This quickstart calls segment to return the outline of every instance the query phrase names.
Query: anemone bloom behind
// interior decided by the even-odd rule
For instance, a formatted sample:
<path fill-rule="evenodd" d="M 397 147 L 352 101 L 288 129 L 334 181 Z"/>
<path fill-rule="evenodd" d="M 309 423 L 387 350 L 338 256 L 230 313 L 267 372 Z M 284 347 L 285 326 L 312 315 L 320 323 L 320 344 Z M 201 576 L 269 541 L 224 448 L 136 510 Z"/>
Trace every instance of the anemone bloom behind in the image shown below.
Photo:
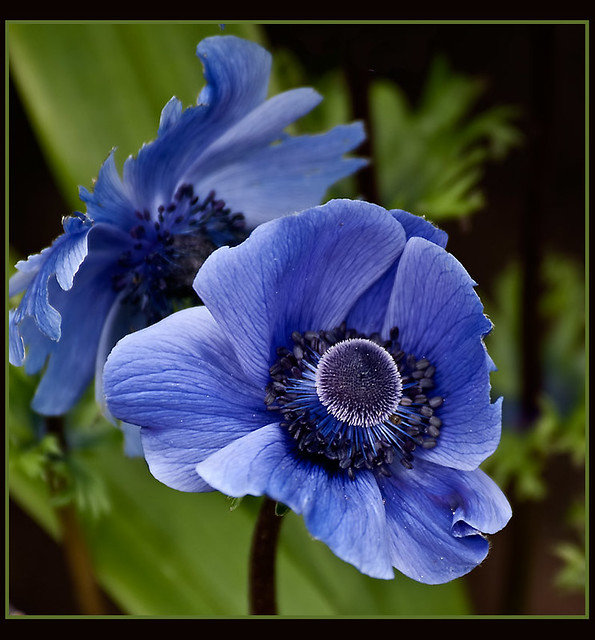
<path fill-rule="evenodd" d="M 206 83 L 195 106 L 184 110 L 178 99 L 172 98 L 162 111 L 157 138 L 125 162 L 121 179 L 111 153 L 101 168 L 92 193 L 81 187 L 80 198 L 86 205 L 86 214 L 78 213 L 64 220 L 64 233 L 47 249 L 17 264 L 18 273 L 10 281 L 10 296 L 25 291 L 18 308 L 10 312 L 10 362 L 35 374 L 48 364 L 33 401 L 33 408 L 41 414 L 61 415 L 70 409 L 95 375 L 98 381 L 108 352 L 120 337 L 163 318 L 176 309 L 199 302 L 191 284 L 204 259 L 218 246 L 238 244 L 260 222 L 320 203 L 330 185 L 366 164 L 363 159 L 342 157 L 361 143 L 365 136 L 361 122 L 337 127 L 322 135 L 292 137 L 282 132 L 287 126 L 311 110 L 322 99 L 312 88 L 293 89 L 266 100 L 272 56 L 256 44 L 232 36 L 216 36 L 200 42 L 196 52 L 203 64 Z"/>
<path fill-rule="evenodd" d="M 485 534 L 501 530 L 511 515 L 509 504 L 497 486 L 477 466 L 496 449 L 500 436 L 501 401 L 491 402 L 489 377 L 493 366 L 481 338 L 492 328 L 473 289 L 474 283 L 458 261 L 445 250 L 446 235 L 422 219 L 402 211 L 389 211 L 365 202 L 335 200 L 319 207 L 261 225 L 240 247 L 218 249 L 207 260 L 193 283 L 205 306 L 184 310 L 117 343 L 107 362 L 104 379 L 107 402 L 115 417 L 140 425 L 146 459 L 153 475 L 168 486 L 184 491 L 218 490 L 230 496 L 267 495 L 302 515 L 311 534 L 326 543 L 336 555 L 375 578 L 392 578 L 394 567 L 417 581 L 440 584 L 467 573 L 484 559 L 489 549 Z"/>

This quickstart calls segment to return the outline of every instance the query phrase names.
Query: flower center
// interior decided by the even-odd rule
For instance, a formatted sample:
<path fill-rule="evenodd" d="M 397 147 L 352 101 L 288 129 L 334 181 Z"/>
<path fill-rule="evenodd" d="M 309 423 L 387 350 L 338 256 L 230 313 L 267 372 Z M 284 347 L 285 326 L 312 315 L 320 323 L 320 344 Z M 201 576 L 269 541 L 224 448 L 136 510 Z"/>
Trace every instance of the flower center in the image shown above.
<path fill-rule="evenodd" d="M 407 468 L 412 468 L 415 447 L 431 448 L 436 446 L 442 422 L 436 414 L 444 400 L 438 395 L 427 396 L 433 386 L 435 369 L 427 359 L 405 354 L 398 341 L 398 328 L 391 330 L 389 340 L 382 340 L 378 333 L 366 337 L 342 325 L 330 331 L 293 332 L 292 337 L 293 349 L 277 348 L 278 358 L 270 369 L 271 381 L 266 388 L 265 402 L 268 410 L 281 412 L 280 423 L 295 439 L 299 451 L 304 455 L 346 471 L 352 480 L 359 469 L 367 469 L 390 475 L 390 467 L 396 457 Z"/>
<path fill-rule="evenodd" d="M 150 323 L 157 321 L 178 308 L 187 305 L 189 300 L 197 301 L 192 285 L 197 272 L 209 255 L 219 246 L 239 244 L 246 237 L 244 216 L 240 214 L 231 212 L 222 200 L 217 200 L 213 191 L 203 201 L 195 194 L 192 185 L 181 185 L 170 203 L 158 206 L 155 211 L 136 212 L 139 223 L 130 230 L 131 247 L 119 256 L 117 271 L 112 278 L 112 285 L 116 291 L 127 290 L 123 301 L 133 304 L 142 310 Z"/>
<path fill-rule="evenodd" d="M 394 411 L 402 394 L 401 377 L 396 363 L 390 354 L 382 347 L 367 339 L 354 338 L 337 343 L 328 349 L 321 357 L 316 372 L 316 390 L 321 403 L 338 420 L 357 427 L 365 427 L 385 421 Z"/>

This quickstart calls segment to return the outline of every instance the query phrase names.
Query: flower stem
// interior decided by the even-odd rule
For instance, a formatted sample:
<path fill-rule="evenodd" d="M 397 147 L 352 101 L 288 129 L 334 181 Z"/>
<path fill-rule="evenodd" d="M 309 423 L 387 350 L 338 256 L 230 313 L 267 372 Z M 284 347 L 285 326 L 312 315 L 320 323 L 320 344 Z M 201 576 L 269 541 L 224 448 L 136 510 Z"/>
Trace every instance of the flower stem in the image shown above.
<path fill-rule="evenodd" d="M 250 615 L 277 615 L 275 576 L 276 554 L 277 544 L 282 518 L 276 512 L 276 502 L 265 496 L 262 503 L 258 516 L 251 546 L 249 581 Z"/>
<path fill-rule="evenodd" d="M 78 604 L 80 612 L 85 615 L 102 615 L 107 613 L 102 593 L 96 581 L 91 558 L 78 519 L 78 514 L 72 505 L 67 505 L 58 508 L 57 513 L 61 527 L 63 549 L 71 581 L 73 585 L 73 594 Z"/>
<path fill-rule="evenodd" d="M 106 607 L 102 592 L 96 580 L 90 553 L 81 527 L 76 509 L 71 502 L 57 507 L 56 512 L 60 525 L 61 543 L 73 590 L 73 595 L 78 605 L 80 612 L 85 615 L 101 615 L 106 613 Z M 66 453 L 68 448 L 64 432 L 65 427 L 63 416 L 45 418 L 49 432 L 56 434 L 60 441 L 62 448 Z M 48 476 L 48 485 L 53 495 L 59 495 L 63 488 L 64 478 L 54 472 L 51 465 L 47 468 Z"/>

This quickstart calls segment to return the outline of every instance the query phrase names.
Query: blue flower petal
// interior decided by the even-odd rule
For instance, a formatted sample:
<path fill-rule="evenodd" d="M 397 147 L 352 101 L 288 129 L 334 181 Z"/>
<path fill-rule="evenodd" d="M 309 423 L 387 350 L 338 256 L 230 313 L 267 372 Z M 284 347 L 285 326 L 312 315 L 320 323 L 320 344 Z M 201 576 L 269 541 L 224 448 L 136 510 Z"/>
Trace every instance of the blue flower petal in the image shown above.
<path fill-rule="evenodd" d="M 412 238 L 407 244 L 400 259 L 383 331 L 398 325 L 401 346 L 408 353 L 412 353 L 418 358 L 427 357 L 436 368 L 434 392 L 446 399 L 439 413 L 443 424 L 438 446 L 431 450 L 417 450 L 415 456 L 460 469 L 474 469 L 495 450 L 499 442 L 501 427 L 501 400 L 491 404 L 489 375 L 493 367 L 482 339 L 490 330 L 492 325 L 483 313 L 483 307 L 474 290 L 475 284 L 459 262 L 439 246 L 421 238 Z"/>
<path fill-rule="evenodd" d="M 268 219 L 318 204 L 331 184 L 360 168 L 366 162 L 361 159 L 343 159 L 342 155 L 356 147 L 364 138 L 362 126 L 338 127 L 323 136 L 290 138 L 283 132 L 285 128 L 314 108 L 323 98 L 311 88 L 298 88 L 266 99 L 270 68 L 270 54 L 254 43 L 230 36 L 209 38 L 199 44 L 198 55 L 204 62 L 207 85 L 200 94 L 197 106 L 182 111 L 179 101 L 173 97 L 163 110 L 157 139 L 141 149 L 135 158 L 129 157 L 124 164 L 123 183 L 127 192 L 134 193 L 136 208 L 152 210 L 160 204 L 166 204 L 178 184 L 191 183 L 199 196 L 204 197 L 213 190 L 235 211 L 245 215 L 250 228 Z M 300 195 L 292 201 L 292 193 Z"/>
<path fill-rule="evenodd" d="M 317 92 L 310 88 L 296 88 L 275 96 L 245 114 L 243 118 L 228 128 L 215 140 L 210 144 L 202 146 L 202 150 L 196 162 L 188 168 L 185 175 L 189 181 L 200 178 L 200 173 L 207 171 L 216 171 L 221 167 L 244 157 L 246 153 L 270 144 L 280 138 L 284 129 L 310 111 L 323 99 Z"/>
<path fill-rule="evenodd" d="M 130 457 L 141 457 L 145 454 L 142 446 L 141 429 L 139 426 L 122 422 L 120 427 L 124 435 L 124 454 Z"/>
<path fill-rule="evenodd" d="M 177 124 L 181 116 L 183 109 L 181 101 L 175 97 L 172 97 L 162 110 L 158 130 L 158 137 L 163 135 Z"/>
<path fill-rule="evenodd" d="M 202 167 L 196 182 L 198 193 L 213 189 L 232 209 L 244 213 L 248 227 L 252 228 L 275 217 L 313 207 L 321 202 L 329 186 L 368 163 L 363 158 L 342 158 L 342 155 L 356 148 L 365 138 L 365 132 L 360 122 L 349 125 L 336 127 L 327 133 L 314 136 L 285 137 L 277 144 L 265 147 L 255 146 L 241 154 L 234 145 L 230 145 L 228 161 L 218 169 L 209 163 Z"/>
<path fill-rule="evenodd" d="M 27 315 L 34 318 L 40 331 L 53 340 L 59 340 L 61 335 L 61 317 L 55 306 L 50 303 L 48 290 L 50 279 L 54 276 L 61 288 L 66 291 L 72 287 L 75 275 L 87 254 L 87 235 L 91 228 L 78 218 L 74 224 L 69 224 L 64 233 L 50 246 L 40 253 L 29 257 L 27 261 L 19 261 L 15 267 L 25 275 L 20 277 L 13 277 L 9 286 L 10 295 L 18 294 L 24 285 L 27 289 L 13 317 L 12 328 L 17 328 Z"/>
<path fill-rule="evenodd" d="M 226 127 L 242 118 L 245 114 L 263 102 L 267 95 L 272 59 L 271 54 L 255 43 L 233 36 L 215 36 L 202 40 L 197 47 L 197 55 L 204 65 L 204 74 L 207 84 L 198 97 L 198 104 L 214 105 L 213 109 L 220 123 Z"/>
<path fill-rule="evenodd" d="M 366 290 L 351 310 L 347 319 L 347 326 L 354 328 L 363 333 L 371 334 L 380 330 L 383 326 L 387 311 L 390 292 L 393 286 L 395 275 L 399 265 L 398 258 L 386 273 Z M 408 240 L 413 237 L 422 237 L 442 247 L 446 246 L 448 237 L 446 233 L 439 229 L 423 218 L 409 213 L 403 210 L 391 210 L 390 213 L 403 227 Z"/>
<path fill-rule="evenodd" d="M 47 366 L 32 403 L 33 410 L 45 415 L 62 415 L 79 399 L 92 380 L 95 369 L 97 344 L 104 321 L 113 303 L 115 295 L 108 283 L 97 284 L 103 274 L 101 268 L 95 269 L 92 261 L 85 261 L 76 279 L 73 288 L 67 293 L 54 287 L 53 297 L 62 317 L 62 338 L 57 342 L 46 341 Z M 38 358 L 44 353 L 40 345 L 29 344 L 29 350 Z"/>
<path fill-rule="evenodd" d="M 234 356 L 233 349 L 204 306 L 180 311 L 149 327 L 124 337 L 112 351 L 105 366 L 103 382 L 109 411 L 123 421 L 143 427 L 141 434 L 145 457 L 154 476 L 168 486 L 185 491 L 202 491 L 208 488 L 195 472 L 195 465 L 215 450 L 225 446 L 232 440 L 266 423 L 268 417 L 265 409 L 263 391 L 244 376 Z"/>
<path fill-rule="evenodd" d="M 431 223 L 421 216 L 415 215 L 403 210 L 395 209 L 389 212 L 402 224 L 405 229 L 408 240 L 413 237 L 421 237 L 426 239 L 443 248 L 447 246 L 448 234 Z"/>
<path fill-rule="evenodd" d="M 15 341 L 17 348 L 24 349 L 19 353 L 22 357 L 21 362 L 10 362 L 18 366 L 24 364 L 25 374 L 30 375 L 37 374 L 46 364 L 47 358 L 56 346 L 57 342 L 47 337 L 44 333 L 40 332 L 38 327 L 33 318 L 26 316 L 18 327 L 10 326 L 9 330 L 14 332 L 10 339 Z"/>
<path fill-rule="evenodd" d="M 15 323 L 14 316 L 15 318 L 15 310 L 11 309 L 9 313 L 9 362 L 16 366 L 22 366 L 25 356 L 24 342 Z"/>
<path fill-rule="evenodd" d="M 204 67 L 204 73 L 207 84 L 200 94 L 196 105 L 181 112 L 175 98 L 167 104 L 161 117 L 159 138 L 143 146 L 135 158 L 130 156 L 124 164 L 123 183 L 127 191 L 134 194 L 136 207 L 141 210 L 147 209 L 151 211 L 161 204 L 167 204 L 178 184 L 188 181 L 188 170 L 213 142 L 215 142 L 240 120 L 265 101 L 270 73 L 271 55 L 257 44 L 232 36 L 218 36 L 200 41 L 196 52 Z"/>
<path fill-rule="evenodd" d="M 296 513 L 303 515 L 306 526 L 313 537 L 322 541 L 341 559 L 355 566 L 362 572 L 377 578 L 389 579 L 393 577 L 384 508 L 378 487 L 371 472 L 359 474 L 356 481 L 349 480 L 346 473 L 329 474 L 325 468 L 299 458 L 295 450 L 295 444 L 284 430 L 275 424 L 270 424 L 234 442 L 197 465 L 197 471 L 211 486 L 224 493 L 237 497 L 248 495 L 266 495 L 286 505 Z"/>
<path fill-rule="evenodd" d="M 34 277 L 25 296 L 37 294 L 39 298 L 47 296 L 47 305 L 58 316 L 59 340 L 55 340 L 42 331 L 33 315 L 25 315 L 27 308 L 22 302 L 10 319 L 10 333 L 11 355 L 21 356 L 19 361 L 10 361 L 18 365 L 24 364 L 26 373 L 30 375 L 38 372 L 48 363 L 33 401 L 32 407 L 41 414 L 57 415 L 65 412 L 78 400 L 91 380 L 95 364 L 95 354 L 103 323 L 117 295 L 111 287 L 110 276 L 114 259 L 112 251 L 122 239 L 121 231 L 111 226 L 99 224 L 87 229 L 78 242 L 84 242 L 86 257 L 73 276 L 72 284 L 68 277 L 78 260 L 66 261 L 57 266 L 63 285 L 71 285 L 66 291 L 60 286 L 57 275 L 45 279 L 51 265 L 51 253 L 49 259 L 42 261 L 42 268 Z M 60 239 L 64 240 L 70 237 L 67 224 L 66 232 Z M 71 264 L 70 273 L 65 267 Z"/>
<path fill-rule="evenodd" d="M 79 197 L 86 205 L 86 212 L 90 219 L 97 223 L 102 222 L 118 226 L 123 229 L 129 229 L 138 222 L 135 217 L 136 206 L 134 194 L 123 184 L 118 172 L 114 159 L 115 149 L 111 152 L 100 169 L 92 193 L 84 187 L 79 187 Z"/>
<path fill-rule="evenodd" d="M 500 490 L 491 479 L 480 470 L 462 472 L 418 461 L 410 471 L 396 466 L 391 478 L 380 476 L 378 480 L 381 492 L 385 501 L 388 526 L 391 534 L 393 564 L 400 571 L 415 580 L 429 584 L 444 583 L 466 574 L 483 561 L 489 551 L 489 543 L 482 534 L 496 532 L 503 528 L 511 517 L 510 505 Z"/>
<path fill-rule="evenodd" d="M 267 382 L 276 347 L 289 343 L 292 331 L 329 329 L 341 324 L 355 301 L 393 262 L 402 250 L 405 240 L 403 227 L 382 208 L 365 202 L 334 200 L 326 204 L 298 214 L 274 220 L 258 227 L 245 242 L 234 248 L 223 247 L 209 257 L 195 278 L 195 289 L 235 347 L 240 365 L 263 387 Z"/>

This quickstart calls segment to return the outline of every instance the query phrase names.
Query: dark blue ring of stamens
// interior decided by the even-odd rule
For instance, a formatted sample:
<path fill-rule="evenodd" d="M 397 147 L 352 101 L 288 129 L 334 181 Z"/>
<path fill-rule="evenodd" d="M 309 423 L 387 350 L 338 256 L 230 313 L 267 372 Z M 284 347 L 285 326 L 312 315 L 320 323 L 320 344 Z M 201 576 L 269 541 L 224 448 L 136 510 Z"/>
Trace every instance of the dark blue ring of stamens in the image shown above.
<path fill-rule="evenodd" d="M 132 304 L 146 314 L 149 323 L 165 317 L 190 298 L 196 303 L 196 296 L 192 289 L 194 277 L 210 253 L 222 245 L 238 245 L 247 236 L 243 214 L 233 212 L 211 192 L 202 201 L 194 192 L 192 185 L 183 184 L 177 190 L 170 203 L 159 205 L 154 213 L 146 209 L 134 212 L 139 223 L 129 230 L 131 241 L 130 247 L 119 255 L 117 271 L 112 277 L 112 285 L 115 291 L 125 291 L 123 302 Z"/>
<path fill-rule="evenodd" d="M 269 370 L 271 381 L 266 388 L 265 402 L 268 410 L 281 412 L 281 426 L 288 430 L 302 453 L 346 471 L 352 480 L 359 469 L 369 469 L 390 476 L 390 465 L 397 456 L 402 465 L 409 469 L 413 466 L 413 452 L 418 447 L 428 449 L 436 446 L 442 424 L 437 414 L 444 400 L 441 396 L 429 394 L 434 385 L 435 367 L 425 358 L 418 358 L 403 351 L 398 340 L 398 331 L 396 327 L 391 330 L 389 339 L 384 341 L 378 333 L 367 336 L 343 325 L 330 331 L 318 331 L 294 332 L 291 337 L 294 348 L 279 347 L 276 351 L 278 358 Z M 402 395 L 396 409 L 383 423 L 369 427 L 353 427 L 339 422 L 326 411 L 316 396 L 313 383 L 318 362 L 328 348 L 350 338 L 363 338 L 380 345 L 393 357 L 401 375 Z"/>

